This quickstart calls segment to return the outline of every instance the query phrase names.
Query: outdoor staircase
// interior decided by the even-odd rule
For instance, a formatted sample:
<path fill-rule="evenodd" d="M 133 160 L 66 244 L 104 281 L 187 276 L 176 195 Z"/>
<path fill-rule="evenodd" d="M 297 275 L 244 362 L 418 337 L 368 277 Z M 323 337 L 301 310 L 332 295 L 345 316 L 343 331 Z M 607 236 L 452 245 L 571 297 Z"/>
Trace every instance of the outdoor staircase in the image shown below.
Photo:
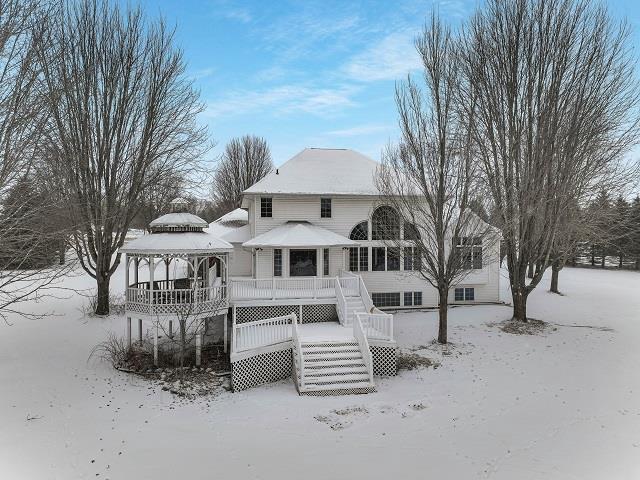
<path fill-rule="evenodd" d="M 361 296 L 350 296 L 345 298 L 347 307 L 347 322 L 349 325 L 352 324 L 355 319 L 355 313 L 360 312 L 364 313 L 366 310 L 364 303 Z"/>
<path fill-rule="evenodd" d="M 340 341 L 301 342 L 301 357 L 294 348 L 294 377 L 298 391 L 302 395 L 335 395 L 369 393 L 375 391 L 375 386 L 367 368 L 363 354 L 357 340 L 347 340 Z M 364 352 L 365 354 L 370 356 L 370 352 Z"/>

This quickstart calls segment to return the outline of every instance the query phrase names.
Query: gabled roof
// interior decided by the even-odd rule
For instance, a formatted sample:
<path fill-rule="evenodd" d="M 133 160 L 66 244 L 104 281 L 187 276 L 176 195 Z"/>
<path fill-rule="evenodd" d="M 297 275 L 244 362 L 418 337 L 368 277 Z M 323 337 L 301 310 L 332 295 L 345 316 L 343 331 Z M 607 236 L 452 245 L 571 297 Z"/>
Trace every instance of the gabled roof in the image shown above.
<path fill-rule="evenodd" d="M 359 245 L 358 243 L 345 237 L 326 229 L 307 222 L 288 222 L 269 231 L 243 243 L 243 247 L 261 248 L 284 247 L 334 247 L 341 246 L 346 247 Z"/>
<path fill-rule="evenodd" d="M 241 208 L 236 209 L 227 213 L 214 221 L 214 223 L 222 223 L 235 222 L 247 224 L 248 222 L 248 211 Z"/>
<path fill-rule="evenodd" d="M 374 183 L 374 175 L 379 163 L 355 151 L 347 149 L 306 148 L 255 184 L 244 191 L 245 194 L 308 194 L 331 195 L 379 195 Z"/>

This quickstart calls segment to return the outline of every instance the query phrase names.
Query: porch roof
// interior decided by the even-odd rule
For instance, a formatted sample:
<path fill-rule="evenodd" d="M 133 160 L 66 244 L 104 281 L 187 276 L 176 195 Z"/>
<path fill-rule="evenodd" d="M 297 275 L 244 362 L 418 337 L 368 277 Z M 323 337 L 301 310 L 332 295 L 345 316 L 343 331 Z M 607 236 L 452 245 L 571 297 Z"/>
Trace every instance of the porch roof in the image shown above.
<path fill-rule="evenodd" d="M 287 247 L 316 247 L 320 248 L 331 247 L 344 247 L 357 246 L 358 243 L 334 232 L 307 222 L 302 221 L 300 222 L 288 222 L 254 238 L 243 243 L 244 247 L 258 248 Z"/>
<path fill-rule="evenodd" d="M 126 243 L 120 249 L 121 253 L 167 254 L 174 253 L 191 253 L 195 254 L 202 253 L 215 253 L 232 252 L 233 246 L 228 242 L 208 233 L 202 232 L 173 232 L 171 233 L 153 233 L 144 235 Z"/>

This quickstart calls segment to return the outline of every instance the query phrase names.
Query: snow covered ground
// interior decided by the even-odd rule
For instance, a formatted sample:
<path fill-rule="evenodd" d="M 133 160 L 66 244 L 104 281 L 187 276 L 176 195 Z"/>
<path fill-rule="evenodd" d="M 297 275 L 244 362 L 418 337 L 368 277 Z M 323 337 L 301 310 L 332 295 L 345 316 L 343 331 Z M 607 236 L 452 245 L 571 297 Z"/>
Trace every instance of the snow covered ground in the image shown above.
<path fill-rule="evenodd" d="M 395 315 L 396 335 L 405 352 L 414 349 L 441 362 L 441 367 L 402 372 L 397 378 L 379 380 L 377 394 L 336 397 L 299 397 L 290 381 L 189 402 L 177 401 L 172 394 L 96 361 L 87 361 L 90 351 L 111 330 L 124 333 L 123 318 L 85 318 L 81 309 L 87 299 L 76 295 L 32 305 L 34 310 L 58 313 L 42 320 L 13 319 L 13 326 L 0 325 L 0 479 L 129 479 L 209 478 L 402 479 L 420 478 L 565 479 L 640 479 L 640 273 L 566 268 L 560 276 L 564 296 L 551 295 L 541 286 L 530 299 L 530 315 L 556 324 L 557 330 L 538 336 L 510 335 L 486 324 L 508 318 L 511 309 L 501 306 L 457 307 L 450 312 L 450 338 L 455 344 L 447 356 L 430 344 L 436 333 L 436 314 L 421 312 Z M 85 276 L 67 279 L 66 286 L 89 285 Z M 119 289 L 123 279 L 116 277 L 112 285 Z"/>

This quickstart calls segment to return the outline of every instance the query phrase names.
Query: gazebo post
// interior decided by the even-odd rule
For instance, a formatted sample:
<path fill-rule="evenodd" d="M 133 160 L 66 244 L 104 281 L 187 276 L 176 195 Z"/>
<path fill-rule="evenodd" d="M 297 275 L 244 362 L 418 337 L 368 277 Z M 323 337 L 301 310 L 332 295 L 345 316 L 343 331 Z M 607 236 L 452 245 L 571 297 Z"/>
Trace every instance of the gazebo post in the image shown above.
<path fill-rule="evenodd" d="M 138 321 L 138 339 L 140 344 L 142 344 L 143 337 L 142 318 L 139 318 Z"/>
<path fill-rule="evenodd" d="M 165 278 L 166 280 L 165 289 L 169 289 L 171 288 L 169 282 L 169 269 L 170 257 L 166 257 L 164 261 L 165 261 Z"/>
<path fill-rule="evenodd" d="M 134 264 L 135 268 L 134 275 L 134 281 L 136 288 L 138 288 L 139 278 L 139 257 L 136 255 L 134 258 Z"/>
<path fill-rule="evenodd" d="M 228 348 L 228 318 L 227 313 L 223 314 L 223 324 L 224 328 L 223 333 L 223 349 L 224 353 L 226 353 Z"/>
<path fill-rule="evenodd" d="M 125 280 L 127 290 L 130 286 L 130 267 L 129 258 L 127 253 L 125 253 L 124 259 L 124 263 L 126 267 L 125 276 Z"/>
<path fill-rule="evenodd" d="M 202 340 L 202 336 L 200 328 L 198 328 L 197 331 L 195 341 L 196 350 L 195 353 L 196 356 L 195 363 L 198 368 L 201 364 Z"/>
<path fill-rule="evenodd" d="M 132 330 L 131 323 L 131 317 L 127 317 L 127 333 L 126 331 L 127 345 L 129 349 L 130 349 L 132 345 L 132 341 L 131 330 Z"/>
<path fill-rule="evenodd" d="M 155 322 L 154 334 L 153 349 L 154 365 L 158 367 L 158 322 Z"/>

